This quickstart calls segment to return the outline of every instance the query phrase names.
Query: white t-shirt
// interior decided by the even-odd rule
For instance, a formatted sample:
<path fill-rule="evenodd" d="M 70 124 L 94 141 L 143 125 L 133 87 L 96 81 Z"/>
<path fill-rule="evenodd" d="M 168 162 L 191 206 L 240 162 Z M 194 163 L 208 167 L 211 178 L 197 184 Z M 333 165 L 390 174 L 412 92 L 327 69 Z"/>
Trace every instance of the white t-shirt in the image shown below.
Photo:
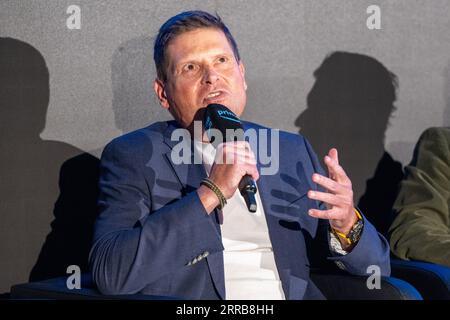
<path fill-rule="evenodd" d="M 259 193 L 256 194 L 257 210 L 254 214 L 248 211 L 245 201 L 237 189 L 232 198 L 228 199 L 223 211 L 223 222 L 221 226 L 222 240 L 224 247 L 224 265 L 225 277 L 226 299 L 233 300 L 250 299 L 259 300 L 263 299 L 276 300 L 285 300 L 275 261 L 264 212 Z M 208 176 L 214 161 L 216 150 L 211 144 L 194 141 L 196 151 L 202 154 L 204 166 Z"/>

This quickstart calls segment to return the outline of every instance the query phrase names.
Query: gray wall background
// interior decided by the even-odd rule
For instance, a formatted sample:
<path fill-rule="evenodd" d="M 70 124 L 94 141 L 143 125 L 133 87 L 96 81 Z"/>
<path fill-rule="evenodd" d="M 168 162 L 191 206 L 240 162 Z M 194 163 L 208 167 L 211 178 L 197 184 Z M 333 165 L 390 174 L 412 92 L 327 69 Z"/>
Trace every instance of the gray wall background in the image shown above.
<path fill-rule="evenodd" d="M 450 0 L 408 0 L 384 1 L 348 0 L 344 1 L 324 0 L 177 1 L 129 0 L 69 0 L 28 0 L 0 0 L 0 37 L 14 38 L 30 44 L 42 54 L 49 70 L 50 98 L 46 115 L 45 129 L 39 134 L 42 141 L 52 140 L 73 146 L 73 151 L 66 151 L 64 160 L 84 151 L 98 157 L 105 143 L 118 135 L 144 126 L 151 122 L 170 118 L 160 108 L 153 94 L 152 83 L 155 74 L 152 59 L 153 39 L 160 25 L 174 14 L 185 10 L 200 9 L 212 12 L 217 11 L 228 25 L 237 40 L 247 72 L 248 102 L 244 117 L 252 121 L 294 132 L 299 132 L 294 120 L 307 108 L 307 96 L 314 84 L 313 73 L 329 53 L 338 50 L 364 54 L 375 58 L 399 78 L 398 98 L 385 137 L 384 146 L 394 159 L 405 165 L 410 161 L 414 145 L 423 130 L 431 126 L 450 125 Z M 51 207 L 46 212 L 8 211 L 4 205 L 0 217 L 0 293 L 7 291 L 12 284 L 27 281 L 54 219 Z M 380 5 L 382 12 L 382 30 L 369 30 L 366 26 L 366 8 L 372 4 Z M 66 26 L 66 8 L 72 4 L 80 5 L 82 18 L 81 30 L 68 30 Z M 18 144 L 2 144 L 0 156 L 19 150 L 25 146 Z M 55 187 L 47 196 L 49 203 L 54 203 L 59 195 Z M 48 176 L 48 183 L 56 186 L 57 178 Z M 321 127 L 321 119 L 315 119 L 320 130 L 327 131 L 327 127 Z M 30 179 L 47 179 L 42 176 L 35 177 L 31 174 Z M 0 126 L 8 125 L 1 118 Z M 0 195 L 4 202 L 8 202 L 4 195 Z M 27 199 L 16 200 L 25 203 Z"/>

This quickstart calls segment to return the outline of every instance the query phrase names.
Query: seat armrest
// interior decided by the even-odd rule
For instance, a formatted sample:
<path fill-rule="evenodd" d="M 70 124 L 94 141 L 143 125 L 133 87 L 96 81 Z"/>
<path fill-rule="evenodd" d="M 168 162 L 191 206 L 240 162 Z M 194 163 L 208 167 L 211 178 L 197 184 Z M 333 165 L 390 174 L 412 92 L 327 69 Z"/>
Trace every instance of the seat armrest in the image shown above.
<path fill-rule="evenodd" d="M 333 274 L 311 273 L 311 279 L 325 296 L 328 300 L 422 300 L 422 296 L 420 294 L 412 285 L 405 281 L 391 277 L 381 277 L 380 289 L 369 289 L 367 285 L 367 277 L 338 274 Z"/>
<path fill-rule="evenodd" d="M 412 284 L 422 295 L 424 299 L 437 300 L 450 300 L 450 268 L 445 266 L 431 263 L 415 261 L 408 261 L 397 259 L 391 259 L 391 265 L 392 275 L 398 278 L 406 281 Z"/>
<path fill-rule="evenodd" d="M 327 299 L 336 300 L 421 300 L 422 298 L 419 292 L 411 285 L 405 281 L 391 277 L 381 277 L 381 288 L 370 290 L 367 286 L 367 277 L 336 274 L 329 274 L 311 273 L 311 279 L 322 292 Z M 81 289 L 68 289 L 66 283 L 67 277 L 56 278 L 38 282 L 34 282 L 16 285 L 11 288 L 11 299 L 44 299 L 57 300 L 61 299 L 68 300 L 95 300 L 116 299 L 139 300 L 178 300 L 174 297 L 144 295 L 140 294 L 126 295 L 103 295 L 96 289 L 89 275 L 82 275 Z"/>
<path fill-rule="evenodd" d="M 90 275 L 83 274 L 81 278 L 81 289 L 68 289 L 66 283 L 68 277 L 61 277 L 37 282 L 33 282 L 15 285 L 11 288 L 10 299 L 28 299 L 61 300 L 106 300 L 115 299 L 138 300 L 177 300 L 175 297 L 155 296 L 138 294 L 128 295 L 103 295 L 96 289 Z"/>

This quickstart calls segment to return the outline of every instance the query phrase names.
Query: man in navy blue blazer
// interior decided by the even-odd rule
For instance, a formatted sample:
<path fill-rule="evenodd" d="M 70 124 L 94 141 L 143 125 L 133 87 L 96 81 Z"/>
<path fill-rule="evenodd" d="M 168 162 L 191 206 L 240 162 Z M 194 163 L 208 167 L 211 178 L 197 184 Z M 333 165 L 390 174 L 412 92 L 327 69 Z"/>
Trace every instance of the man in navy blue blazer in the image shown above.
<path fill-rule="evenodd" d="M 104 148 L 101 161 L 99 211 L 90 258 L 93 277 L 100 291 L 106 294 L 145 294 L 169 296 L 188 299 L 323 299 L 323 295 L 310 279 L 310 269 L 341 269 L 356 275 L 367 275 L 368 266 L 377 266 L 384 277 L 390 274 L 389 247 L 386 241 L 354 206 L 351 181 L 339 163 L 337 149 L 331 149 L 324 159 L 329 174 L 323 171 L 313 150 L 305 138 L 300 135 L 267 128 L 248 122 L 243 122 L 244 130 L 256 132 L 258 147 L 267 142 L 259 133 L 276 138 L 268 147 L 268 153 L 278 157 L 276 171 L 268 173 L 265 160 L 248 142 L 226 142 L 213 149 L 203 131 L 186 144 L 190 161 L 180 162 L 175 155 L 181 141 L 173 136 L 181 130 L 194 137 L 196 120 L 202 119 L 202 109 L 213 103 L 225 105 L 239 117 L 243 112 L 246 104 L 245 70 L 235 40 L 220 18 L 201 11 L 191 11 L 178 14 L 163 24 L 155 41 L 154 57 L 157 73 L 154 88 L 162 107 L 170 112 L 175 121 L 159 122 L 115 139 Z M 257 213 L 249 213 L 237 186 L 244 175 L 249 175 L 257 182 Z M 205 157 L 201 162 L 195 161 L 198 153 Z"/>

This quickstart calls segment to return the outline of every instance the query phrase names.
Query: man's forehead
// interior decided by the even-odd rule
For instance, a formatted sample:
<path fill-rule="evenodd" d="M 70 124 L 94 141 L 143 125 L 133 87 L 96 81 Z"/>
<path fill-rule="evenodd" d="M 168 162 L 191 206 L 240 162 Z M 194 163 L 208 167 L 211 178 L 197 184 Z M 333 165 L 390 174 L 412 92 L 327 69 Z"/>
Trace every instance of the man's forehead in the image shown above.
<path fill-rule="evenodd" d="M 224 33 L 220 29 L 206 28 L 185 32 L 176 36 L 169 44 L 167 48 L 167 57 L 169 57 L 172 62 L 176 63 L 181 60 L 187 60 L 201 57 L 202 56 L 213 56 L 226 53 L 233 54 L 233 51 Z"/>

